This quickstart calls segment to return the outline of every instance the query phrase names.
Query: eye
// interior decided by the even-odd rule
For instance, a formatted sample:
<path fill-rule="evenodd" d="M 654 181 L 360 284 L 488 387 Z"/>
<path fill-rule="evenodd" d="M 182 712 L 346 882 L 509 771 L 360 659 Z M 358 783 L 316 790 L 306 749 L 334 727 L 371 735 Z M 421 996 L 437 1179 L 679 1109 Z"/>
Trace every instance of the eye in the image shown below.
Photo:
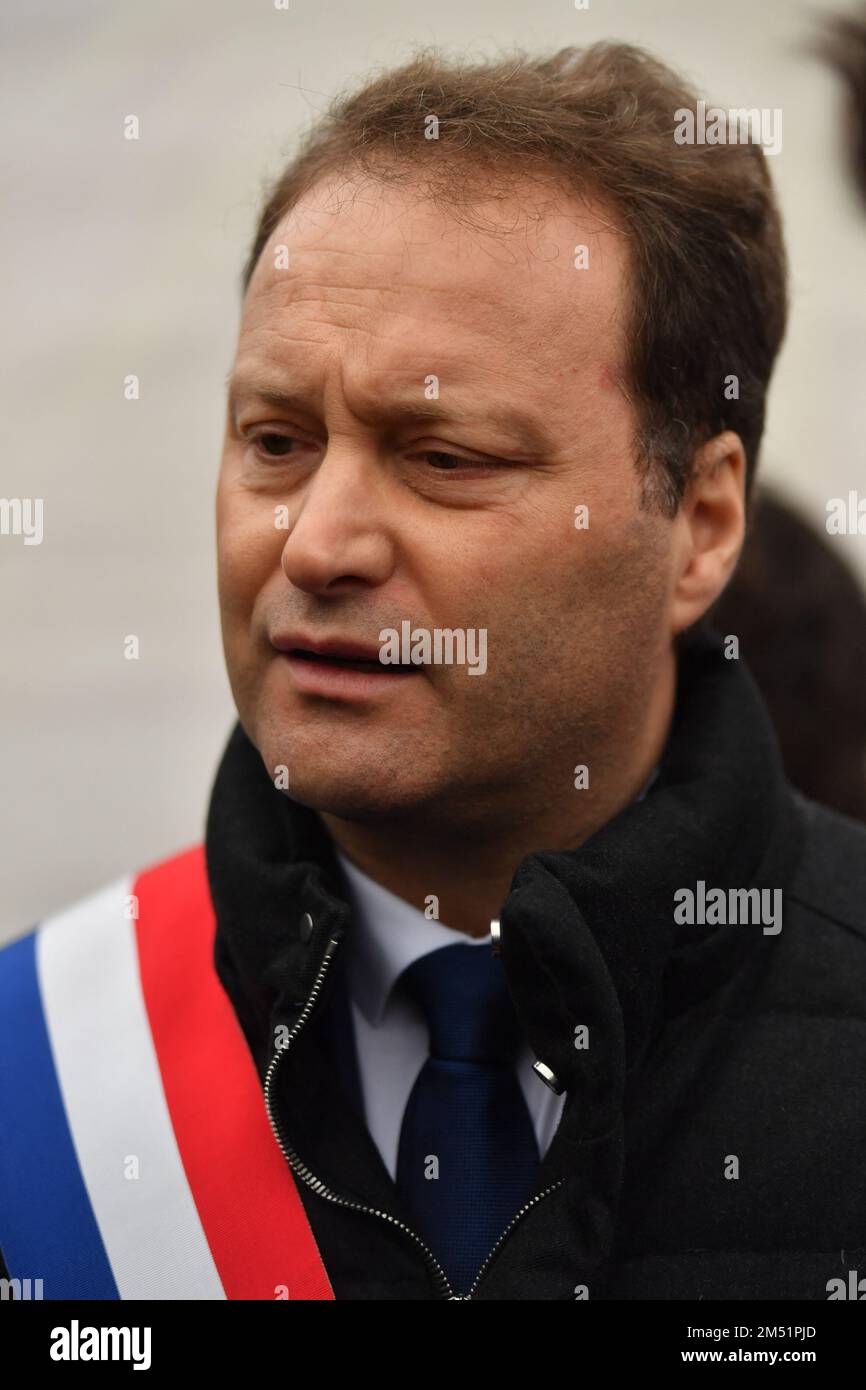
<path fill-rule="evenodd" d="M 443 472 L 456 471 L 460 469 L 473 470 L 495 469 L 503 466 L 496 461 L 469 459 L 444 451 L 427 449 L 419 451 L 418 456 L 425 459 L 443 461 L 431 464 L 434 471 Z"/>
<path fill-rule="evenodd" d="M 426 450 L 420 455 L 428 460 L 436 461 L 433 466 L 444 471 L 450 471 L 455 468 L 465 466 L 466 461 L 455 455 L 444 451 L 430 450 Z"/>
<path fill-rule="evenodd" d="M 294 436 L 286 435 L 266 430 L 257 436 L 251 436 L 251 441 L 257 450 L 267 459 L 275 459 L 289 457 L 292 445 L 301 442 Z"/>

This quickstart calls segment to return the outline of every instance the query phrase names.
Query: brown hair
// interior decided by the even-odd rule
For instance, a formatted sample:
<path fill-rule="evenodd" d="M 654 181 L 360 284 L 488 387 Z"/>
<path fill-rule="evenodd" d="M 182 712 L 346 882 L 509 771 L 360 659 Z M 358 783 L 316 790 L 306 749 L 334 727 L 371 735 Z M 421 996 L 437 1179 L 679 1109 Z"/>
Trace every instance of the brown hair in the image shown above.
<path fill-rule="evenodd" d="M 604 42 L 582 49 L 566 48 L 547 58 L 515 57 L 477 64 L 442 58 L 434 49 L 420 49 L 409 62 L 370 81 L 355 93 L 338 97 L 305 138 L 298 152 L 269 189 L 241 280 L 245 292 L 263 247 L 282 217 L 317 181 L 357 169 L 385 182 L 423 174 L 429 195 L 468 208 L 483 176 L 485 196 L 505 196 L 516 175 L 537 179 L 580 196 L 599 196 L 612 206 L 631 246 L 632 286 L 623 387 L 636 403 L 638 464 L 650 493 L 670 516 L 677 511 L 697 446 L 726 428 L 738 432 L 746 453 L 750 491 L 764 425 L 766 391 L 786 321 L 786 265 L 781 226 L 763 151 L 758 144 L 676 144 L 676 111 L 695 108 L 696 96 L 673 72 L 639 48 Z M 738 400 L 725 399 L 726 379 L 737 377 Z M 425 138 L 425 123 L 437 117 L 438 139 Z"/>

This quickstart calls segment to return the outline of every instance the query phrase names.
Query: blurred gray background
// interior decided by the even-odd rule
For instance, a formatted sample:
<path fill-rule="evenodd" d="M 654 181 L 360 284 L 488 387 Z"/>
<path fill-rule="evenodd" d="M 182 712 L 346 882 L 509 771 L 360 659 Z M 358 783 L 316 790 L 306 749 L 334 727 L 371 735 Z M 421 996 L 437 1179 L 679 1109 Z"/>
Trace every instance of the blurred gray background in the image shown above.
<path fill-rule="evenodd" d="M 404 59 L 419 41 L 480 59 L 520 47 L 536 52 L 609 37 L 641 43 L 683 72 L 717 105 L 783 108 L 783 150 L 769 161 L 784 211 L 792 270 L 792 321 L 771 396 L 762 471 L 823 527 L 826 501 L 863 483 L 866 416 L 866 221 L 850 189 L 841 156 L 842 91 L 831 73 L 805 50 L 819 18 L 851 7 L 822 0 L 729 0 L 722 6 L 683 0 L 592 0 L 586 12 L 566 0 L 294 0 L 278 11 L 271 0 L 148 0 L 6 0 L 2 22 L 2 265 L 5 281 L 1 496 L 44 498 L 44 542 L 26 547 L 21 536 L 0 536 L 0 647 L 3 659 L 0 939 L 18 935 L 40 918 L 114 877 L 200 840 L 211 780 L 234 713 L 222 660 L 215 582 L 213 495 L 222 435 L 223 387 L 238 325 L 238 274 L 251 236 L 263 181 L 277 172 L 297 136 L 337 90 Z M 847 536 L 836 541 L 866 576 L 866 540 Z M 131 112 L 142 122 L 138 142 L 123 140 L 122 121 Z M 140 639 L 140 661 L 124 660 L 122 639 L 132 632 Z M 141 400 L 124 401 L 123 379 L 140 375 Z"/>

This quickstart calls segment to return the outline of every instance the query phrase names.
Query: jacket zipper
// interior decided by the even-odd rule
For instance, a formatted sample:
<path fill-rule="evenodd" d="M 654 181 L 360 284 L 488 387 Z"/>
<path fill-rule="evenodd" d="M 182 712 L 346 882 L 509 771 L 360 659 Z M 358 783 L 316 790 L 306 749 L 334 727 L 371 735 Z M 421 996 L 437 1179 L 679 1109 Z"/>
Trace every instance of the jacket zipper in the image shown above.
<path fill-rule="evenodd" d="M 339 936 L 329 940 L 308 998 L 281 1048 L 277 1049 L 268 1066 L 264 1083 L 264 1097 L 267 1116 L 275 1141 L 293 1173 L 319 1196 L 337 1205 L 376 1216 L 409 1236 L 419 1248 L 436 1281 L 437 1296 L 450 1301 L 456 1300 L 465 1301 L 472 1298 L 480 1280 L 494 1256 L 519 1219 L 536 1204 L 563 1184 L 564 1179 L 560 1179 L 524 1204 L 513 1217 L 483 1262 L 468 1293 L 464 1295 L 455 1294 L 447 1276 L 430 1249 L 417 1233 L 394 1216 L 335 1193 L 304 1164 L 283 1134 L 275 1113 L 271 1096 L 271 1088 L 278 1065 L 307 1022 L 318 1000 L 323 982 L 339 944 Z"/>

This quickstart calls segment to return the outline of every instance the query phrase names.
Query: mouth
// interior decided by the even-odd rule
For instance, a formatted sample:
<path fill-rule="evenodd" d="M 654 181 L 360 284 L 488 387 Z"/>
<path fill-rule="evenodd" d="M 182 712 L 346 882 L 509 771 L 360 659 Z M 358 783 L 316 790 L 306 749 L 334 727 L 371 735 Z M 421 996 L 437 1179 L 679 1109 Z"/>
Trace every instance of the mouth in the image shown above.
<path fill-rule="evenodd" d="M 390 676 L 417 673 L 418 667 L 414 665 L 391 665 L 382 663 L 378 658 L 359 658 L 332 652 L 321 652 L 299 647 L 294 647 L 285 652 L 286 656 L 295 660 L 307 662 L 320 667 L 361 673 Z"/>
<path fill-rule="evenodd" d="M 342 704 L 369 704 L 387 700 L 394 692 L 416 686 L 423 678 L 423 667 L 411 664 L 393 665 L 381 662 L 379 646 L 349 637 L 332 636 L 319 638 L 300 632 L 272 636 L 272 645 L 285 663 L 292 687 L 301 696 Z"/>

